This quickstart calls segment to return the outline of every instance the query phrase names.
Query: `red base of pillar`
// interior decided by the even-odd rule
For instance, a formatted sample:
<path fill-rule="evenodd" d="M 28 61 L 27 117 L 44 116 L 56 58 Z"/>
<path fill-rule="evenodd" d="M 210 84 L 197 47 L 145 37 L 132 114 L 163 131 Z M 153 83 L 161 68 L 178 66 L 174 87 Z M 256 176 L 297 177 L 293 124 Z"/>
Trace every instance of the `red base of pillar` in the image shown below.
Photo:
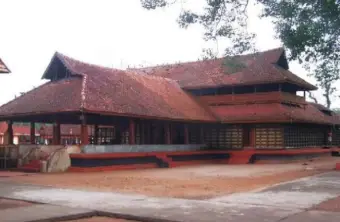
<path fill-rule="evenodd" d="M 81 125 L 81 145 L 88 145 L 89 143 L 89 138 L 88 129 L 87 125 Z"/>
<path fill-rule="evenodd" d="M 340 171 L 340 162 L 336 164 L 336 170 Z"/>

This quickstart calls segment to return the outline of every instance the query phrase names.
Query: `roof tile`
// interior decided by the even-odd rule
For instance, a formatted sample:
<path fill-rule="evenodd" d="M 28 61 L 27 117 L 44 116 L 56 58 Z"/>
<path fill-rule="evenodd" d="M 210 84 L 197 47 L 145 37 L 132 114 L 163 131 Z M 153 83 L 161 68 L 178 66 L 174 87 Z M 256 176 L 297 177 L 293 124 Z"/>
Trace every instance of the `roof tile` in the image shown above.
<path fill-rule="evenodd" d="M 145 117 L 152 117 L 183 120 L 191 120 L 212 121 L 216 120 L 210 113 L 201 106 L 187 93 L 181 89 L 177 82 L 169 79 L 153 76 L 146 76 L 84 63 L 58 53 L 54 57 L 54 59 L 59 59 L 72 74 L 73 77 L 49 82 L 25 94 L 0 108 L 0 116 L 49 112 L 76 111 L 82 109 L 86 111 L 100 113 L 108 113 L 120 115 L 129 115 Z"/>
<path fill-rule="evenodd" d="M 298 85 L 303 88 L 312 90 L 317 88 L 289 71 L 276 65 L 276 64 L 284 54 L 284 48 L 277 48 L 279 49 L 268 50 L 268 51 L 245 55 L 231 57 L 232 61 L 243 65 L 236 69 L 225 63 L 225 58 L 184 63 L 136 69 L 129 69 L 133 72 L 146 75 L 153 75 L 170 78 L 178 81 L 181 87 L 189 89 L 190 88 L 203 88 L 238 85 L 247 85 L 269 83 L 277 83 L 290 82 Z"/>

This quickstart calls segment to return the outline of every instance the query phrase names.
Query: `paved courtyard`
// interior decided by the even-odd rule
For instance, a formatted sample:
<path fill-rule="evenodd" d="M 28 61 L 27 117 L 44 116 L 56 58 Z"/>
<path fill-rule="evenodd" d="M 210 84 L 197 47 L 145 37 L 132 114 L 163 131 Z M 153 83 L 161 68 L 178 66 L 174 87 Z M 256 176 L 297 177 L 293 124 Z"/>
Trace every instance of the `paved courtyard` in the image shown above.
<path fill-rule="evenodd" d="M 111 192 L 100 192 L 70 189 L 62 189 L 33 185 L 27 185 L 6 181 L 0 182 L 0 197 L 43 203 L 43 204 L 1 210 L 2 221 L 36 221 L 49 218 L 61 218 L 67 216 L 72 219 L 78 216 L 92 216 L 96 215 L 107 216 L 116 216 L 137 221 L 182 221 L 189 222 L 200 221 L 229 222 L 265 221 L 272 222 L 319 221 L 336 222 L 340 221 L 340 215 L 339 208 L 332 206 L 339 204 L 340 188 L 340 172 L 333 171 L 276 185 L 260 190 L 249 192 L 239 193 L 203 200 L 191 200 L 175 198 L 160 198 L 141 195 L 115 193 Z"/>

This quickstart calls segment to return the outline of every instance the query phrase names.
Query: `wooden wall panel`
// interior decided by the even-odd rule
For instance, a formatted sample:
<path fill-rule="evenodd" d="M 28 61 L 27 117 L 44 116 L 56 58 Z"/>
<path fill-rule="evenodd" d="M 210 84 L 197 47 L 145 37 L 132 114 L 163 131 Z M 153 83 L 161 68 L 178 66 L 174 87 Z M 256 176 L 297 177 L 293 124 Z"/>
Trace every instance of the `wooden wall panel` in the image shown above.
<path fill-rule="evenodd" d="M 273 126 L 274 127 L 266 126 L 256 126 L 255 131 L 255 147 L 258 149 L 274 149 L 283 148 L 284 144 L 284 137 L 283 128 L 278 126 L 279 127 Z"/>

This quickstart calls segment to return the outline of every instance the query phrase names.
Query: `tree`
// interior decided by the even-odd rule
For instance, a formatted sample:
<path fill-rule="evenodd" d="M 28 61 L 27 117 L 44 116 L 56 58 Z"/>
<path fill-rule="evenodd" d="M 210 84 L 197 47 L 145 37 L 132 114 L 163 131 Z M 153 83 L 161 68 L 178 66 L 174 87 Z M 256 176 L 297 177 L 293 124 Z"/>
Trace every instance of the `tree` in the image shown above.
<path fill-rule="evenodd" d="M 329 108 L 331 107 L 331 99 L 334 94 L 337 90 L 335 86 L 334 88 L 334 83 L 339 80 L 339 74 L 338 76 L 339 70 L 339 66 L 338 61 L 323 61 L 323 62 L 316 65 L 316 67 L 311 75 L 315 77 L 319 85 L 323 91 L 323 95 L 326 101 L 326 105 L 328 109 Z"/>
<path fill-rule="evenodd" d="M 311 100 L 315 103 L 318 104 L 318 100 L 316 98 L 313 94 L 314 93 L 308 92 L 308 95 Z"/>
<path fill-rule="evenodd" d="M 338 0 L 206 0 L 206 5 L 202 12 L 194 12 L 189 9 L 183 9 L 179 16 L 178 22 L 181 28 L 185 28 L 193 24 L 198 24 L 203 26 L 205 31 L 204 36 L 205 40 L 212 40 L 216 41 L 221 38 L 227 39 L 232 45 L 225 50 L 225 55 L 240 54 L 247 51 L 255 50 L 254 45 L 255 34 L 247 31 L 247 10 L 251 3 L 263 5 L 263 13 L 259 16 L 262 18 L 270 18 L 273 23 L 277 33 L 276 37 L 280 39 L 287 50 L 289 60 L 297 60 L 308 68 L 314 70 L 312 74 L 317 79 L 320 87 L 324 89 L 327 102 L 327 106 L 331 102 L 330 97 L 335 91 L 332 85 L 339 77 L 339 65 L 336 61 L 340 58 L 340 5 Z M 143 7 L 150 10 L 168 6 L 175 4 L 178 0 L 140 0 Z M 332 67 L 325 66 L 319 64 L 332 64 Z M 333 72 L 326 72 L 326 69 L 331 69 Z M 317 62 L 318 67 L 313 67 Z M 212 55 L 211 51 L 205 50 L 211 54 Z"/>

